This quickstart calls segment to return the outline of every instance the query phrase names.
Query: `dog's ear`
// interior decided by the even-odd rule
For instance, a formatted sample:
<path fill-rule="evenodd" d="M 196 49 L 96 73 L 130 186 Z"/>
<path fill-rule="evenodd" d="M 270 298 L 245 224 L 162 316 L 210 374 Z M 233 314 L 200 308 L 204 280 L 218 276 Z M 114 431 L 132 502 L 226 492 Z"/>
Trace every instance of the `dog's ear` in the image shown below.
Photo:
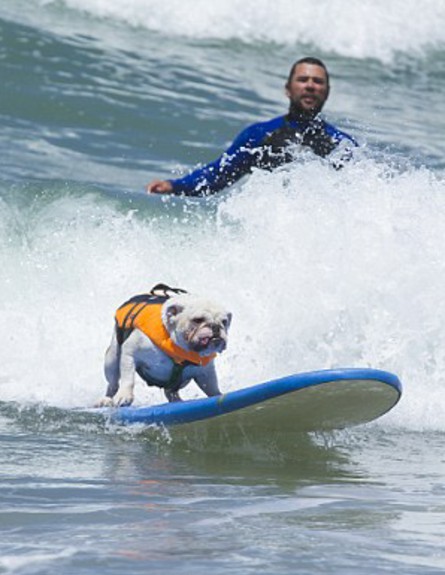
<path fill-rule="evenodd" d="M 184 305 L 177 303 L 172 302 L 171 304 L 167 304 L 164 311 L 164 318 L 167 324 L 167 328 L 174 328 L 176 324 L 176 320 L 178 315 L 184 310 Z"/>
<path fill-rule="evenodd" d="M 227 330 L 230 326 L 232 321 L 232 313 L 230 312 L 228 312 L 226 317 L 227 319 L 227 324 L 226 328 Z"/>

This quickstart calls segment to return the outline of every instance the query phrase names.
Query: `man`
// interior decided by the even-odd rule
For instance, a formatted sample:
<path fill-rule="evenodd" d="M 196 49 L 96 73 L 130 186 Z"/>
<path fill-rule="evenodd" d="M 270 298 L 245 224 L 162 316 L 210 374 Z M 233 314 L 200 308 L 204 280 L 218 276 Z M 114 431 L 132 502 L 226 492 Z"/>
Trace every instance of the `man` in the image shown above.
<path fill-rule="evenodd" d="M 251 125 L 241 132 L 228 149 L 215 161 L 179 179 L 163 180 L 154 180 L 146 186 L 149 193 L 171 193 L 176 195 L 199 196 L 207 196 L 233 184 L 256 167 L 269 170 L 293 161 L 298 153 L 307 148 L 320 157 L 330 156 L 337 148 L 337 153 L 331 156 L 334 167 L 339 169 L 352 155 L 351 147 L 358 145 L 353 138 L 322 119 L 319 115 L 329 95 L 329 74 L 323 62 L 315 58 L 307 57 L 297 61 L 291 68 L 285 87 L 285 92 L 290 101 L 289 114 L 268 121 Z"/>

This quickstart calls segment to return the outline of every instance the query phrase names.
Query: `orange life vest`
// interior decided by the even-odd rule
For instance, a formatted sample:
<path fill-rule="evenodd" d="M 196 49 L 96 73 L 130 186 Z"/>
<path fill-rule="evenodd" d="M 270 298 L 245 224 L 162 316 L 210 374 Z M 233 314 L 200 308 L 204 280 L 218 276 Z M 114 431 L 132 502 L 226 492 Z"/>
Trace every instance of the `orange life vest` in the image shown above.
<path fill-rule="evenodd" d="M 132 330 L 136 328 L 143 332 L 153 343 L 172 359 L 175 364 L 186 364 L 190 363 L 196 365 L 205 366 L 209 363 L 216 357 L 216 353 L 210 355 L 202 358 L 197 352 L 185 350 L 177 345 L 171 338 L 162 321 L 162 305 L 167 298 L 155 298 L 150 294 L 145 294 L 140 296 L 136 296 L 121 306 L 117 311 L 115 317 L 118 342 L 121 345 L 130 334 Z"/>

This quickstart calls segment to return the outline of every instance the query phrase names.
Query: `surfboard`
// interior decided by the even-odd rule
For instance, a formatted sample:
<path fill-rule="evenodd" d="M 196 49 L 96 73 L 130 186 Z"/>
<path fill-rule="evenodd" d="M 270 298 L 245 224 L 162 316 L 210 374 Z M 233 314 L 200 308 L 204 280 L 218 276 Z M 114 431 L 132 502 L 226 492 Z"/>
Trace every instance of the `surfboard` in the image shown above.
<path fill-rule="evenodd" d="M 245 430 L 259 426 L 270 431 L 295 432 L 326 431 L 364 424 L 381 417 L 396 405 L 402 395 L 402 385 L 397 376 L 385 371 L 367 368 L 346 368 L 342 369 L 325 370 L 296 374 L 226 393 L 220 396 L 149 406 L 136 407 L 102 408 L 98 410 L 114 423 L 130 424 L 160 425 L 169 428 L 210 425 L 216 426 L 222 423 L 226 426 L 242 425 Z"/>

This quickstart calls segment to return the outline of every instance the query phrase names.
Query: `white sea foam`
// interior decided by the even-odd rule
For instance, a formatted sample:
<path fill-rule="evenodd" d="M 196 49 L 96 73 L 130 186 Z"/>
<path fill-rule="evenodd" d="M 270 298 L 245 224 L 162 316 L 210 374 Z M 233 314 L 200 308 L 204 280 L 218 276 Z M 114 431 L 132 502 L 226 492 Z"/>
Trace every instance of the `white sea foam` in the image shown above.
<path fill-rule="evenodd" d="M 266 0 L 217 0 L 210 2 L 203 0 L 167 0 L 163 2 L 152 0 L 62 0 L 66 6 L 102 18 L 109 18 L 168 35 L 179 35 L 194 38 L 237 39 L 247 42 L 262 41 L 293 45 L 299 43 L 312 45 L 323 51 L 355 58 L 375 58 L 387 62 L 398 52 L 416 55 L 428 47 L 444 47 L 445 3 L 434 0 L 393 0 L 389 3 L 382 0 L 366 0 L 359 2 L 350 2 L 346 0 L 319 0 L 316 4 L 311 0 L 276 0 L 273 4 Z M 35 0 L 46 6 L 61 3 L 54 0 Z"/>
<path fill-rule="evenodd" d="M 0 229 L 3 294 L 0 302 L 2 373 L 0 388 L 2 400 L 31 401 L 71 407 L 91 404 L 103 391 L 102 360 L 112 330 L 114 309 L 131 295 L 145 291 L 159 280 L 216 298 L 233 310 L 234 316 L 229 348 L 218 360 L 222 389 L 235 389 L 291 373 L 335 367 L 374 367 L 396 372 L 405 386 L 404 399 L 391 421 L 410 428 L 428 425 L 435 429 L 444 429 L 442 418 L 430 414 L 432 396 L 437 414 L 444 409 L 445 333 L 443 329 L 445 270 L 443 259 L 445 228 L 444 183 L 424 168 L 394 174 L 387 166 L 365 158 L 337 173 L 316 160 L 271 174 L 258 172 L 219 204 L 216 215 L 201 218 L 166 207 L 167 217 L 140 218 L 134 212 L 123 213 L 94 195 L 73 198 L 65 194 L 21 208 L 3 204 Z M 138 385 L 137 401 L 161 401 L 161 392 Z M 188 397 L 197 397 L 196 387 L 190 386 Z"/>

